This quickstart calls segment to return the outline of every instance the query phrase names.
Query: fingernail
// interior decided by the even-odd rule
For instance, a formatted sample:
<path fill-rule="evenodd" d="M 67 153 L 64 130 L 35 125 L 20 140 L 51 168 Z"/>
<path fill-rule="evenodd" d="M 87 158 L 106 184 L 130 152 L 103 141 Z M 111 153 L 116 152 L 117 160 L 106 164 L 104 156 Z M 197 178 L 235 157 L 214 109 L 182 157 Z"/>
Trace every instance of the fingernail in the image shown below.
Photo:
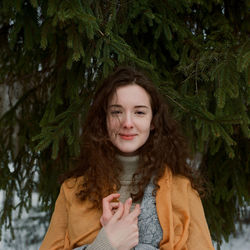
<path fill-rule="evenodd" d="M 131 196 L 128 200 L 128 203 L 131 204 L 132 203 L 132 199 Z"/>

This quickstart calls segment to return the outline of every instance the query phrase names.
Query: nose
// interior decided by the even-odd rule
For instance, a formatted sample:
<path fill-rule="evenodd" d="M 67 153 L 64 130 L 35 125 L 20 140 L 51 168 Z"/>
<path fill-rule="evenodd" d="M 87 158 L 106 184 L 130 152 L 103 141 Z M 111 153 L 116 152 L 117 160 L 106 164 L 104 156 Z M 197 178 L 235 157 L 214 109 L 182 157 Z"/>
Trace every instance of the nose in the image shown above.
<path fill-rule="evenodd" d="M 122 124 L 123 128 L 130 129 L 134 127 L 133 121 L 133 117 L 132 119 L 131 114 L 125 114 L 123 119 L 123 123 Z"/>

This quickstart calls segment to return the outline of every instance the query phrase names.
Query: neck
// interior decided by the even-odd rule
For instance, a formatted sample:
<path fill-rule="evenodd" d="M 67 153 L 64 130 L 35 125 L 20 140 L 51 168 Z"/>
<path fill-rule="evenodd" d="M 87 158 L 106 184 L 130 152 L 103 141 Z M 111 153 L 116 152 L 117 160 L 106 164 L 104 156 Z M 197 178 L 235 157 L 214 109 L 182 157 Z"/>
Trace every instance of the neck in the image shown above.
<path fill-rule="evenodd" d="M 131 198 L 131 193 L 135 193 L 137 190 L 134 188 L 130 186 L 132 181 L 133 176 L 139 164 L 139 155 L 131 156 L 125 156 L 117 155 L 116 157 L 122 166 L 123 171 L 122 172 L 120 176 L 120 181 L 121 187 L 119 191 L 118 189 L 118 193 L 121 195 L 119 200 L 124 203 L 130 196 Z M 136 204 L 133 204 L 133 208 L 134 206 Z"/>
<path fill-rule="evenodd" d="M 116 156 L 119 162 L 121 163 L 123 171 L 122 170 L 121 180 L 132 181 L 132 177 L 135 172 L 136 171 L 139 164 L 139 155 L 131 156 L 124 156 L 118 155 Z"/>

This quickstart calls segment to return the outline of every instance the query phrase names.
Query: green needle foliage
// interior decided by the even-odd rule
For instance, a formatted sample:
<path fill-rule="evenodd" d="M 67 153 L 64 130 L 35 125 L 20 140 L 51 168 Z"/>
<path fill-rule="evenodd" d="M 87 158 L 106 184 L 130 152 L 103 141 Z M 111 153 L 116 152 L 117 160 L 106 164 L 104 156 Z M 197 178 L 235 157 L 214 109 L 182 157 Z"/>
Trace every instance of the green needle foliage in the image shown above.
<path fill-rule="evenodd" d="M 1 0 L 0 5 L 0 177 L 0 188 L 4 193 L 3 208 L 0 212 L 1 228 L 12 229 L 12 216 L 15 209 L 20 213 L 31 210 L 32 204 L 32 192 L 38 192 L 41 210 L 51 214 L 59 189 L 58 176 L 73 166 L 75 157 L 79 154 L 79 136 L 81 132 L 81 126 L 95 91 L 99 86 L 100 81 L 112 71 L 115 66 L 123 64 L 140 67 L 152 75 L 155 83 L 166 98 L 190 142 L 190 146 L 194 156 L 198 153 L 201 155 L 200 169 L 206 176 L 211 193 L 204 201 L 205 211 L 213 239 L 220 244 L 223 238 L 227 240 L 229 235 L 235 231 L 235 222 L 242 218 L 250 201 L 249 134 L 250 70 L 250 42 L 249 1 L 239 0 L 181 0 L 177 1 L 147 0 L 134 1 L 128 0 Z M 43 220 L 46 224 L 50 218 L 45 216 Z"/>

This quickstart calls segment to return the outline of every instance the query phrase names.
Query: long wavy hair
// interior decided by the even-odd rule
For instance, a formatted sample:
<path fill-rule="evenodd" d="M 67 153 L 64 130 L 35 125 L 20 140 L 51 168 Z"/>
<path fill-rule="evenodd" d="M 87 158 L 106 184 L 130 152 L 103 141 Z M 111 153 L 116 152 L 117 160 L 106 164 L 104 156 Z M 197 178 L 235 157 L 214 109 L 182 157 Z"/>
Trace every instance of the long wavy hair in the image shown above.
<path fill-rule="evenodd" d="M 84 181 L 82 181 L 76 194 L 80 200 L 88 200 L 92 202 L 95 207 L 101 208 L 102 200 L 105 196 L 117 191 L 121 187 L 119 177 L 122 171 L 122 168 L 116 158 L 116 149 L 111 142 L 107 132 L 106 121 L 108 103 L 119 87 L 134 84 L 141 86 L 150 95 L 151 106 L 153 115 L 152 122 L 154 128 L 150 133 L 149 137 L 145 144 L 139 149 L 139 166 L 132 180 L 132 185 L 137 186 L 137 193 L 130 194 L 134 201 L 140 200 L 144 193 L 145 188 L 153 176 L 154 188 L 153 196 L 159 188 L 158 181 L 164 174 L 166 167 L 170 169 L 173 175 L 181 175 L 186 177 L 190 180 L 192 185 L 198 192 L 202 191 L 202 187 L 200 179 L 193 168 L 187 164 L 188 154 L 188 148 L 186 140 L 181 134 L 179 126 L 175 120 L 171 117 L 168 106 L 150 79 L 143 73 L 129 67 L 120 67 L 115 72 L 105 79 L 102 85 L 96 93 L 83 127 L 81 151 L 76 168 L 65 175 L 64 179 L 83 176 Z"/>

